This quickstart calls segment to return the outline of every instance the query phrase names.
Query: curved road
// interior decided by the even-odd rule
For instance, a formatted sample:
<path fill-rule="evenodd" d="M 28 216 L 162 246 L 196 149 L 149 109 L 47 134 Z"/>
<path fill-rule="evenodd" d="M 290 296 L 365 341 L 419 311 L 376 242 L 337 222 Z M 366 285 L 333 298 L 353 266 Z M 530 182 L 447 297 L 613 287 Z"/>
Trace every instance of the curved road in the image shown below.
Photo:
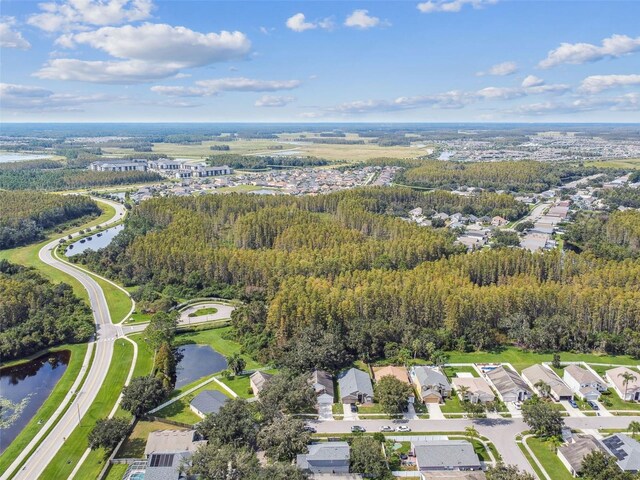
<path fill-rule="evenodd" d="M 95 399 L 104 381 L 111 361 L 115 340 L 122 335 L 121 327 L 112 324 L 108 306 L 101 287 L 90 275 L 53 257 L 53 250 L 59 242 L 59 238 L 50 242 L 40 250 L 39 257 L 41 261 L 75 278 L 87 290 L 96 326 L 96 335 L 93 347 L 95 351 L 94 358 L 80 391 L 74 395 L 70 406 L 38 447 L 27 460 L 24 466 L 15 475 L 15 479 L 33 480 L 38 478 L 76 427 Z M 39 433 L 29 444 L 1 477 L 3 479 L 8 478 L 42 437 L 58 416 L 54 415 L 41 429 Z M 101 225 L 106 226 L 121 220 L 127 212 L 123 205 L 99 199 L 109 204 L 117 210 L 115 216 Z M 86 371 L 86 365 L 82 371 Z"/>

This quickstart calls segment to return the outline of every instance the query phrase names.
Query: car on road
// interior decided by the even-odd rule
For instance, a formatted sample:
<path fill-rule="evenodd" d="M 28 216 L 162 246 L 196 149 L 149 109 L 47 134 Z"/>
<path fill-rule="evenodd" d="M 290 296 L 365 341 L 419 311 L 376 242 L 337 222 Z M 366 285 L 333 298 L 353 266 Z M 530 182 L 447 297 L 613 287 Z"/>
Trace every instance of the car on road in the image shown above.
<path fill-rule="evenodd" d="M 317 432 L 316 428 L 306 425 L 308 426 L 304 426 L 303 430 L 306 432 L 313 433 L 317 433 Z"/>
<path fill-rule="evenodd" d="M 599 410 L 599 406 L 593 401 L 587 401 L 588 405 L 594 410 Z"/>
<path fill-rule="evenodd" d="M 571 407 L 575 408 L 579 408 L 579 407 L 576 401 L 572 398 L 573 399 L 568 400 L 568 404 L 569 403 Z"/>
<path fill-rule="evenodd" d="M 382 432 L 393 432 L 394 430 L 394 428 L 390 426 L 386 425 L 388 426 L 384 426 L 380 427 L 379 431 Z"/>
<path fill-rule="evenodd" d="M 396 427 L 396 432 L 411 432 L 411 428 L 407 426 L 401 426 L 403 425 Z"/>
<path fill-rule="evenodd" d="M 352 433 L 356 433 L 360 432 L 362 433 L 366 432 L 366 429 L 364 427 L 356 425 L 355 425 L 351 427 L 351 431 Z"/>

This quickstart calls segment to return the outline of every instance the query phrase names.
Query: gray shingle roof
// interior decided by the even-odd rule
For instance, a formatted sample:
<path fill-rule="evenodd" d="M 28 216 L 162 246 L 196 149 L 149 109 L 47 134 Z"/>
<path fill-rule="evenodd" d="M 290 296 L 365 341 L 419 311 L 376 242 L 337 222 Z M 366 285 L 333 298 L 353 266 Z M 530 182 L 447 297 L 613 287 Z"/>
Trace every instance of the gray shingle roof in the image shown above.
<path fill-rule="evenodd" d="M 297 455 L 297 464 L 299 468 L 311 470 L 322 469 L 329 469 L 339 471 L 348 471 L 350 459 L 350 448 L 348 442 L 326 442 L 324 443 L 312 444 L 308 445 L 309 453 Z"/>
<path fill-rule="evenodd" d="M 446 376 L 438 369 L 425 366 L 417 366 L 413 367 L 413 371 L 421 386 L 433 386 L 437 385 L 446 390 L 451 390 L 451 386 Z"/>
<path fill-rule="evenodd" d="M 589 435 L 579 437 L 572 443 L 562 446 L 558 450 L 559 454 L 561 454 L 571 466 L 575 472 L 580 472 L 583 458 L 593 451 L 598 450 L 602 450 L 602 448 L 595 438 Z"/>
<path fill-rule="evenodd" d="M 511 370 L 502 366 L 502 365 L 486 373 L 488 378 L 489 377 L 497 390 L 502 394 L 509 393 L 520 390 L 532 393 L 529 387 L 519 375 Z"/>
<path fill-rule="evenodd" d="M 417 464 L 420 470 L 427 469 L 450 469 L 473 468 L 480 469 L 481 465 L 479 458 L 475 452 L 472 444 L 463 440 L 447 440 L 445 441 L 438 441 L 422 442 L 414 444 Z"/>
<path fill-rule="evenodd" d="M 570 388 L 551 370 L 541 365 L 537 364 L 522 370 L 522 375 L 527 378 L 532 385 L 535 385 L 538 381 L 542 381 L 547 384 L 556 395 L 560 397 L 571 396 L 572 392 Z"/>
<path fill-rule="evenodd" d="M 206 390 L 201 392 L 191 400 L 190 405 L 197 409 L 197 410 L 203 414 L 214 414 L 218 413 L 221 407 L 228 401 L 228 397 L 221 392 L 216 390 Z"/>
<path fill-rule="evenodd" d="M 617 460 L 617 464 L 622 470 L 630 472 L 636 472 L 640 471 L 640 442 L 624 434 L 617 434 L 606 438 L 602 442 L 605 447 Z"/>
<path fill-rule="evenodd" d="M 373 397 L 373 387 L 369 375 L 364 371 L 354 368 L 348 370 L 341 373 L 338 380 L 340 391 L 340 395 L 343 397 L 350 394 L 357 393 L 365 394 Z"/>

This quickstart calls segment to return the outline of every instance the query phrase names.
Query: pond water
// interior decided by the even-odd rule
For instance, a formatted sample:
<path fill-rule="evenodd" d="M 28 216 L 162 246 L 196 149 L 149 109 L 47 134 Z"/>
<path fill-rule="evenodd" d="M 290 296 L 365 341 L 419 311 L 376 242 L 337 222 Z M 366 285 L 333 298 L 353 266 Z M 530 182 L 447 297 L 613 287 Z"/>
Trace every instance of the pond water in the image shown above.
<path fill-rule="evenodd" d="M 68 257 L 76 255 L 90 249 L 96 251 L 109 245 L 115 236 L 124 228 L 123 224 L 107 229 L 101 232 L 73 243 L 67 248 L 66 253 Z"/>
<path fill-rule="evenodd" d="M 0 369 L 0 399 L 3 405 L 2 412 L 0 416 L 0 454 L 13 441 L 35 414 L 47 398 L 67 368 L 72 353 L 67 350 L 47 354 L 25 363 L 15 366 Z M 11 407 L 5 410 L 4 406 L 10 401 Z M 42 422 L 48 420 L 43 417 Z"/>
<path fill-rule="evenodd" d="M 0 163 L 4 163 L 21 161 L 43 159 L 50 158 L 52 155 L 33 154 L 25 153 L 13 153 L 15 152 L 7 153 L 0 153 Z"/>
<path fill-rule="evenodd" d="M 223 370 L 227 368 L 227 363 L 226 358 L 208 345 L 190 344 L 178 347 L 177 351 L 176 380 L 175 388 L 180 388 L 193 382 L 201 378 Z"/>

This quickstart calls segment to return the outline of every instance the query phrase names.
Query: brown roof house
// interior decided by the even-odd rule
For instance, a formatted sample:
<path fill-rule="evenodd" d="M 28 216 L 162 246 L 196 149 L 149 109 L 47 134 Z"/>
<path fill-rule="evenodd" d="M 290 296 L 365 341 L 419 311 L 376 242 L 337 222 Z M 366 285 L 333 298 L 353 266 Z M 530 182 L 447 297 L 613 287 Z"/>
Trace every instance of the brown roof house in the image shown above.
<path fill-rule="evenodd" d="M 580 473 L 583 460 L 587 455 L 596 450 L 604 451 L 603 447 L 601 446 L 593 436 L 585 435 L 576 438 L 567 444 L 558 448 L 557 455 L 561 461 L 574 477 Z"/>
<path fill-rule="evenodd" d="M 254 395 L 258 398 L 260 391 L 262 391 L 273 375 L 263 372 L 259 371 L 255 371 L 250 377 L 250 385 Z"/>

